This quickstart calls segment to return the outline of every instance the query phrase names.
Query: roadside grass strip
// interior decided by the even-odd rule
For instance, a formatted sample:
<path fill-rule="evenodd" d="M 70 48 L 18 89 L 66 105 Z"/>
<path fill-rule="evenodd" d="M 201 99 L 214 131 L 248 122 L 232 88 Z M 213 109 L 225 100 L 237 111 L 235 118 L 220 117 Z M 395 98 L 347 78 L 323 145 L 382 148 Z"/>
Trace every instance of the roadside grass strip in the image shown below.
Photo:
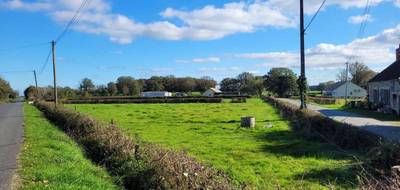
<path fill-rule="evenodd" d="M 107 173 L 105 169 L 95 165 L 87 159 L 81 147 L 72 140 L 63 132 L 53 125 L 44 117 L 42 113 L 33 106 L 24 104 L 25 122 L 25 140 L 20 157 L 20 167 L 17 172 L 22 181 L 20 189 L 24 190 L 35 189 L 69 189 L 73 190 L 80 189 L 107 190 L 122 189 L 113 183 L 113 178 Z"/>

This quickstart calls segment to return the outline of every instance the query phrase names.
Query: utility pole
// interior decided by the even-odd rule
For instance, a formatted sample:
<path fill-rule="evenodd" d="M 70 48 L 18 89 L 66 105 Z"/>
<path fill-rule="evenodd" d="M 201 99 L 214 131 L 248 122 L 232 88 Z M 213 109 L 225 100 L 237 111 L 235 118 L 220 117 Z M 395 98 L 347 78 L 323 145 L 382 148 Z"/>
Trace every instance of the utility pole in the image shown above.
<path fill-rule="evenodd" d="M 34 77 L 35 81 L 36 93 L 36 98 L 40 97 L 39 96 L 38 85 L 37 79 L 36 70 L 33 70 Z"/>
<path fill-rule="evenodd" d="M 305 55 L 304 38 L 305 34 L 304 23 L 304 7 L 303 0 L 300 0 L 300 40 L 301 58 L 301 68 L 300 83 L 301 81 L 300 88 L 300 96 L 301 102 L 300 109 L 305 109 L 307 108 L 305 100 L 305 90 L 306 86 L 304 85 L 306 80 L 305 73 Z"/>
<path fill-rule="evenodd" d="M 347 100 L 348 94 L 348 78 L 349 66 L 349 62 L 346 62 L 346 78 L 345 83 L 346 81 L 345 94 L 345 105 L 347 105 L 347 101 L 349 100 Z"/>
<path fill-rule="evenodd" d="M 55 107 L 57 107 L 58 99 L 57 91 L 56 74 L 56 61 L 55 48 L 56 42 L 54 40 L 51 42 L 52 46 L 52 55 L 53 67 L 53 71 L 54 87 L 54 99 Z"/>

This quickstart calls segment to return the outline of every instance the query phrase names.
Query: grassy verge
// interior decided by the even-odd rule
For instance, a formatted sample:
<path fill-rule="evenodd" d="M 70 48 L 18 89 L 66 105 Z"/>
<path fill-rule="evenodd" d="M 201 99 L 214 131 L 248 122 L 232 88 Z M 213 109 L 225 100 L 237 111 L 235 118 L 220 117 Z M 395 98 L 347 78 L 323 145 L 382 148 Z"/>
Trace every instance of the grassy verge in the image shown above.
<path fill-rule="evenodd" d="M 281 117 L 276 109 L 258 99 L 249 99 L 247 103 L 237 104 L 228 103 L 214 104 L 148 104 L 144 105 L 132 104 L 128 105 L 116 104 L 106 105 L 102 104 L 96 105 L 67 105 L 70 107 L 89 114 L 105 122 L 113 120 L 128 134 L 132 136 L 138 135 L 146 141 L 153 142 L 177 150 L 184 150 L 201 161 L 227 172 L 238 183 L 247 184 L 250 189 L 275 189 L 279 186 L 288 189 L 328 189 L 331 185 L 338 189 L 353 189 L 357 187 L 357 170 L 353 168 L 357 163 L 349 157 L 327 144 L 307 140 L 297 135 L 289 129 L 289 123 Z M 258 122 L 256 129 L 239 129 L 240 117 L 246 115 L 255 116 Z"/>
<path fill-rule="evenodd" d="M 26 104 L 24 105 L 25 119 L 25 140 L 22 152 L 20 157 L 21 168 L 17 171 L 22 180 L 21 189 L 109 189 L 121 189 L 113 184 L 113 180 L 104 169 L 96 166 L 86 159 L 83 152 L 80 147 L 61 131 L 48 122 L 35 107 Z"/>

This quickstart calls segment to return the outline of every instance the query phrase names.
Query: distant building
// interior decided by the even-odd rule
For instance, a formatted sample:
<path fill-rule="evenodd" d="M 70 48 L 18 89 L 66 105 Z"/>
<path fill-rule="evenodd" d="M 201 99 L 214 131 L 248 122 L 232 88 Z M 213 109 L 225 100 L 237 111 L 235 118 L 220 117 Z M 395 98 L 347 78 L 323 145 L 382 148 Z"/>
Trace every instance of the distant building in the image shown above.
<path fill-rule="evenodd" d="M 204 92 L 203 95 L 204 96 L 210 97 L 214 97 L 214 96 L 222 94 L 223 93 L 219 90 L 215 88 L 210 88 Z"/>
<path fill-rule="evenodd" d="M 384 110 L 394 111 L 400 115 L 400 45 L 396 52 L 396 61 L 373 78 L 368 82 L 369 102 L 374 104 L 374 105 L 379 107 Z"/>
<path fill-rule="evenodd" d="M 149 91 L 147 92 L 142 92 L 140 95 L 140 97 L 171 97 L 172 95 L 172 93 L 171 92 L 163 91 Z"/>
<path fill-rule="evenodd" d="M 365 98 L 367 95 L 367 91 L 361 87 L 349 81 L 348 81 L 346 86 L 346 82 L 339 82 L 329 85 L 323 90 L 323 94 L 324 96 L 328 96 L 336 98 L 345 98 L 346 96 L 346 87 L 347 89 L 347 98 Z"/>

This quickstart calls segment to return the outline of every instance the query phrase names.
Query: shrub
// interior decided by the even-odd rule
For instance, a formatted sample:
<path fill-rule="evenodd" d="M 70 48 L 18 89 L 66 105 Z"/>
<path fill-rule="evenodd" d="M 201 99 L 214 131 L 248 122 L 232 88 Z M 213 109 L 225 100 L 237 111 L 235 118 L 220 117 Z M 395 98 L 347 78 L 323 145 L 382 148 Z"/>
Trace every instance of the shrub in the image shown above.
<path fill-rule="evenodd" d="M 265 101 L 269 102 L 277 107 L 281 110 L 281 114 L 285 117 L 291 122 L 291 126 L 293 130 L 300 133 L 309 138 L 316 138 L 333 143 L 342 148 L 347 149 L 352 149 L 368 151 L 372 149 L 381 145 L 382 138 L 372 133 L 354 126 L 333 120 L 313 111 L 307 110 L 300 110 L 295 106 L 291 104 L 283 102 L 272 97 L 262 97 Z"/>
<path fill-rule="evenodd" d="M 36 102 L 35 104 L 45 115 L 50 120 L 58 126 L 76 141 L 83 146 L 88 155 L 93 161 L 106 167 L 111 174 L 116 177 L 117 182 L 123 185 L 128 189 L 235 189 L 230 178 L 221 172 L 199 163 L 194 159 L 181 152 L 170 151 L 149 143 L 142 142 L 137 138 L 131 138 L 127 136 L 118 128 L 113 125 L 107 125 L 99 122 L 89 117 L 66 108 L 62 107 L 55 108 L 53 104 L 42 102 Z"/>
<path fill-rule="evenodd" d="M 246 98 L 242 97 L 237 97 L 239 98 L 233 98 L 231 99 L 231 103 L 246 103 L 247 102 Z"/>

